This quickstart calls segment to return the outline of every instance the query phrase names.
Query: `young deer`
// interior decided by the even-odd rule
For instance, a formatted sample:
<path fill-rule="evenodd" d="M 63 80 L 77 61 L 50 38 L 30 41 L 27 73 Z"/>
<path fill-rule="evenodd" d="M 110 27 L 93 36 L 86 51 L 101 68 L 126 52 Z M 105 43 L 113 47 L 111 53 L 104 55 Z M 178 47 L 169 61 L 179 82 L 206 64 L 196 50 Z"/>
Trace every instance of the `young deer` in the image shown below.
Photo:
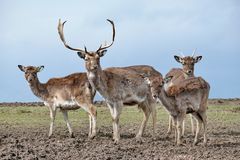
<path fill-rule="evenodd" d="M 148 86 L 144 80 L 141 74 L 145 75 L 150 76 L 154 74 L 161 76 L 161 74 L 149 66 L 136 66 L 124 67 L 110 68 L 103 70 L 100 64 L 100 58 L 104 56 L 108 48 L 113 44 L 115 36 L 115 29 L 113 21 L 109 20 L 107 21 L 111 23 L 113 31 L 112 43 L 103 47 L 102 44 L 97 51 L 93 52 L 87 51 L 86 46 L 84 50 L 80 49 L 76 49 L 69 46 L 65 41 L 63 31 L 64 23 L 59 22 L 58 29 L 60 37 L 66 48 L 73 50 L 78 52 L 79 57 L 85 60 L 85 65 L 87 72 L 87 76 L 90 83 L 103 97 L 106 101 L 112 117 L 113 127 L 113 137 L 114 143 L 118 143 L 120 139 L 119 126 L 119 120 L 121 112 L 123 105 L 136 105 L 143 110 L 144 114 L 144 118 L 141 125 L 138 133 L 135 137 L 139 140 L 143 134 L 146 124 L 151 113 L 153 118 L 153 131 L 155 131 L 156 114 L 155 107 L 155 103 L 151 95 L 150 90 Z"/>
<path fill-rule="evenodd" d="M 88 113 L 89 117 L 89 125 L 90 123 L 89 132 L 89 138 L 95 137 L 96 133 L 96 109 L 93 103 L 93 99 L 95 95 L 95 90 L 93 89 L 88 81 L 86 73 L 75 73 L 62 78 L 55 78 L 49 79 L 47 83 L 41 83 L 38 78 L 38 73 L 45 67 L 43 66 L 38 67 L 30 66 L 25 67 L 21 65 L 18 65 L 19 69 L 25 73 L 25 77 L 28 82 L 31 89 L 35 96 L 43 100 L 45 105 L 49 107 L 51 120 L 49 134 L 49 138 L 52 134 L 57 109 L 59 108 L 63 115 L 69 131 L 71 137 L 73 137 L 73 132 L 70 124 L 68 118 L 68 110 L 73 110 L 78 109 L 81 107 Z"/>
<path fill-rule="evenodd" d="M 188 79 L 182 81 L 182 83 L 184 83 L 188 81 L 194 81 L 198 82 L 199 78 L 204 87 L 187 91 L 182 92 L 174 96 L 169 96 L 166 91 L 165 89 L 170 87 L 168 86 L 172 84 L 172 80 L 167 81 L 163 81 L 162 77 L 149 77 L 151 78 L 147 78 L 147 80 L 150 86 L 152 95 L 156 100 L 160 100 L 165 108 L 169 113 L 174 123 L 175 135 L 175 142 L 179 145 L 181 144 L 182 128 L 183 121 L 187 113 L 190 113 L 196 118 L 197 122 L 197 127 L 194 142 L 193 144 L 196 145 L 197 143 L 200 130 L 203 124 L 204 145 L 206 145 L 207 141 L 206 134 L 206 130 L 207 118 L 206 113 L 207 107 L 207 103 L 210 87 L 208 83 L 206 81 L 199 77 L 192 77 Z"/>
<path fill-rule="evenodd" d="M 195 56 L 196 48 L 193 52 L 192 56 L 183 56 L 185 55 L 179 56 L 175 55 L 174 57 L 176 61 L 182 64 L 182 69 L 176 68 L 171 69 L 168 73 L 167 72 L 166 78 L 171 77 L 172 79 L 172 85 L 176 85 L 180 84 L 183 80 L 188 78 L 190 77 L 194 77 L 194 65 L 199 62 L 202 58 L 202 56 Z M 167 133 L 170 134 L 172 130 L 172 121 L 173 123 L 171 116 L 169 116 L 169 125 Z M 193 118 L 190 114 L 192 132 L 193 136 L 195 133 L 195 129 L 193 121 Z M 183 126 L 182 135 L 184 135 L 184 131 L 185 127 L 184 128 L 184 123 L 183 121 Z M 171 86 L 170 84 L 169 87 Z M 166 90 L 168 89 L 167 87 Z"/>

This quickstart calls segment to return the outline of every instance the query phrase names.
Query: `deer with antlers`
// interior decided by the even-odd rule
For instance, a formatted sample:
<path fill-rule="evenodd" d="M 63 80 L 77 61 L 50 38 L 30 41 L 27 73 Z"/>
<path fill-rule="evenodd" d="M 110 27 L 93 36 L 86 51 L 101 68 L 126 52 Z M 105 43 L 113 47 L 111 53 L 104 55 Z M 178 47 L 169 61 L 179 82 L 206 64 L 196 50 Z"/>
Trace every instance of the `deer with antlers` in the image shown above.
<path fill-rule="evenodd" d="M 152 112 L 153 122 L 153 133 L 155 130 L 156 116 L 155 103 L 151 95 L 150 90 L 144 79 L 143 80 L 142 75 L 148 75 L 146 76 L 156 75 L 160 76 L 162 75 L 153 68 L 154 67 L 148 66 L 136 66 L 108 68 L 103 70 L 100 64 L 100 60 L 105 54 L 107 50 L 106 49 L 112 46 L 115 36 L 115 29 L 113 21 L 107 20 L 112 26 L 113 33 L 112 37 L 112 41 L 109 45 L 101 46 L 95 51 L 88 51 L 85 46 L 83 51 L 83 49 L 72 48 L 66 43 L 63 32 L 63 28 L 66 21 L 63 24 L 59 19 L 58 31 L 61 39 L 65 47 L 71 50 L 76 51 L 79 57 L 85 60 L 85 67 L 87 71 L 87 76 L 90 83 L 102 96 L 105 100 L 110 111 L 112 117 L 113 129 L 113 137 L 114 143 L 118 143 L 120 139 L 119 125 L 119 121 L 121 112 L 123 105 L 138 105 L 139 108 L 141 108 L 144 114 L 144 118 L 141 125 L 138 133 L 136 137 L 139 141 L 141 138 L 143 133 L 150 115 Z"/>
<path fill-rule="evenodd" d="M 194 77 L 194 68 L 195 64 L 199 62 L 202 58 L 202 56 L 195 56 L 196 50 L 197 49 L 195 49 L 192 54 L 192 56 L 184 56 L 182 52 L 180 52 L 181 54 L 181 56 L 179 56 L 175 55 L 174 57 L 176 61 L 182 64 L 182 69 L 178 68 L 174 68 L 169 71 L 165 77 L 166 77 L 166 80 L 170 78 L 171 78 L 171 83 L 168 87 L 173 88 L 170 86 L 175 86 L 180 84 L 184 80 L 191 77 Z M 167 133 L 170 134 L 172 130 L 172 124 L 173 122 L 171 116 L 169 116 L 169 125 Z M 195 132 L 195 127 L 193 122 L 193 118 L 190 114 L 191 124 L 192 133 L 194 136 Z M 184 123 L 183 121 L 183 126 L 182 135 L 184 135 L 184 129 L 185 131 Z M 168 90 L 170 88 L 165 88 L 165 90 Z"/>
<path fill-rule="evenodd" d="M 51 121 L 50 124 L 49 137 L 51 137 L 53 132 L 53 128 L 57 109 L 59 108 L 62 113 L 68 128 L 70 136 L 73 137 L 73 132 L 70 124 L 68 118 L 68 110 L 75 110 L 81 107 L 88 113 L 89 117 L 89 125 L 90 123 L 89 132 L 89 138 L 95 137 L 96 133 L 96 108 L 93 104 L 93 99 L 95 95 L 95 89 L 93 89 L 88 81 L 86 73 L 75 73 L 62 78 L 54 78 L 50 79 L 45 83 L 41 83 L 38 78 L 38 73 L 45 67 L 43 66 L 36 67 L 32 66 L 26 66 L 18 65 L 19 69 L 25 73 L 25 77 L 33 93 L 39 98 L 44 101 L 44 104 L 49 107 Z"/>

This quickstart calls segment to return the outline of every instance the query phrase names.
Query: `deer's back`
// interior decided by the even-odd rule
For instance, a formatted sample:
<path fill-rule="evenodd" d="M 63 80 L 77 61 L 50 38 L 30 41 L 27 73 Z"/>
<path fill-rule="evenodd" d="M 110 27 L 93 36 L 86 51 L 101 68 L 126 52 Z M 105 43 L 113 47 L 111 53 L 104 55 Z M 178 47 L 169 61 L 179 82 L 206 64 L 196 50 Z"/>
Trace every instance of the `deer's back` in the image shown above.
<path fill-rule="evenodd" d="M 85 98 L 84 97 L 88 98 L 90 100 L 94 98 L 95 92 L 88 81 L 86 73 L 76 73 L 60 78 L 55 78 L 49 79 L 49 81 L 45 84 L 48 91 L 50 95 L 50 97 L 54 97 L 55 99 L 66 100 L 70 100 L 78 98 L 83 100 L 83 102 Z"/>

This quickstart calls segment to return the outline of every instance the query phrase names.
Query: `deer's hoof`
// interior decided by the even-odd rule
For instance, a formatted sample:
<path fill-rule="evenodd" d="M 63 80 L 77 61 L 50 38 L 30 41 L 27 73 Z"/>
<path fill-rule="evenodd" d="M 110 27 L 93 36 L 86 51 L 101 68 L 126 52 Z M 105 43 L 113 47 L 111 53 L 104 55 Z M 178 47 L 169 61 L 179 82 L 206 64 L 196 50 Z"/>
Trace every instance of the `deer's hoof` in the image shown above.
<path fill-rule="evenodd" d="M 143 141 L 141 137 L 136 137 L 136 142 L 140 144 L 144 143 L 143 142 Z"/>
<path fill-rule="evenodd" d="M 196 146 L 198 143 L 198 141 L 194 141 L 193 144 L 193 146 Z"/>
<path fill-rule="evenodd" d="M 180 142 L 179 140 L 176 145 L 179 146 L 183 145 L 182 144 L 181 140 Z"/>
<path fill-rule="evenodd" d="M 70 135 L 70 138 L 75 138 L 74 134 L 72 132 Z"/>
<path fill-rule="evenodd" d="M 91 140 L 94 139 L 96 135 L 90 135 L 87 137 Z"/>
<path fill-rule="evenodd" d="M 114 142 L 115 145 L 118 145 L 119 144 L 119 140 L 117 139 L 115 139 Z"/>
<path fill-rule="evenodd" d="M 49 139 L 52 138 L 52 134 L 49 134 L 48 137 Z"/>

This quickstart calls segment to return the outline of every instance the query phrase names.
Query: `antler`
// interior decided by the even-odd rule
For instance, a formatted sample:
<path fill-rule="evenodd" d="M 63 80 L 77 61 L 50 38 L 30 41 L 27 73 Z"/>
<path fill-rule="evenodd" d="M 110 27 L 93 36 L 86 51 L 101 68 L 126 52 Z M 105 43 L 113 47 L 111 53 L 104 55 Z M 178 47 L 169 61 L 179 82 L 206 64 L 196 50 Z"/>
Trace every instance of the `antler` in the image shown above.
<path fill-rule="evenodd" d="M 61 40 L 66 48 L 70 49 L 71 50 L 77 51 L 84 52 L 84 50 L 76 48 L 73 48 L 68 45 L 65 40 L 63 31 L 64 25 L 66 22 L 65 20 L 62 24 L 61 21 L 61 19 L 59 19 L 58 30 L 59 35 Z"/>
<path fill-rule="evenodd" d="M 97 49 L 97 53 L 98 51 L 106 49 L 113 45 L 115 37 L 115 29 L 114 22 L 111 20 L 107 19 L 107 21 L 111 23 L 113 32 L 112 39 L 112 40 L 111 44 L 110 44 L 106 46 L 102 47 L 102 43 L 100 46 L 98 50 Z"/>
<path fill-rule="evenodd" d="M 185 56 L 181 50 L 180 53 L 183 59 Z"/>
<path fill-rule="evenodd" d="M 196 47 L 193 52 L 192 57 L 196 56 L 195 55 L 195 53 L 197 49 Z"/>

